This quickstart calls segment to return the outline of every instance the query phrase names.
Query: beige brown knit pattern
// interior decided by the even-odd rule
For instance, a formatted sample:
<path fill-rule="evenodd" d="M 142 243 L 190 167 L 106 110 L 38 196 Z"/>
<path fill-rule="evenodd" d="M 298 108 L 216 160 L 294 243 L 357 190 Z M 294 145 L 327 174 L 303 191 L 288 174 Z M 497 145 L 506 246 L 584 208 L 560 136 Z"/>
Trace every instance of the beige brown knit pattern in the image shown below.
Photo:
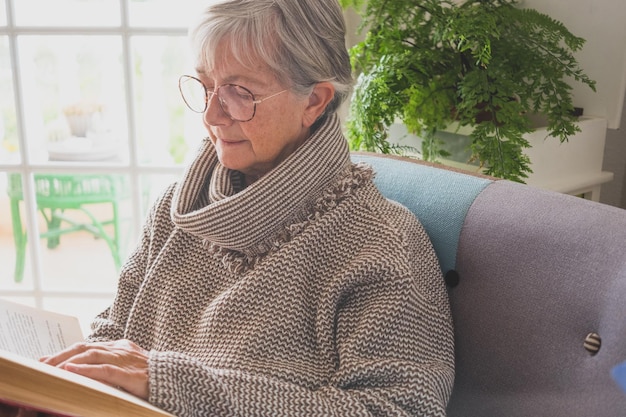
<path fill-rule="evenodd" d="M 148 217 L 140 244 L 124 266 L 115 303 L 95 321 L 91 340 L 129 339 L 150 350 L 150 402 L 179 416 L 443 416 L 453 382 L 453 338 L 451 318 L 443 280 L 430 241 L 416 219 L 406 209 L 383 198 L 372 183 L 370 168 L 352 164 L 337 118 L 332 117 L 279 167 L 237 194 L 229 171 L 220 166 L 210 143 L 204 145 L 178 185 L 169 188 L 155 205 Z"/>

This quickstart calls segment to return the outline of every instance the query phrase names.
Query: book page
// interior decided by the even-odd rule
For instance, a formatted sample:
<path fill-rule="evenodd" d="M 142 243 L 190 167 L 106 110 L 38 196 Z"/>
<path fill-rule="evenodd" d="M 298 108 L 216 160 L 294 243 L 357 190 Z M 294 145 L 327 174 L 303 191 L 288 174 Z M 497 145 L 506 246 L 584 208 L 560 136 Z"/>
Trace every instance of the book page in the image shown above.
<path fill-rule="evenodd" d="M 83 340 L 82 332 L 77 318 L 38 309 L 0 299 L 0 349 L 34 359 L 57 352 L 74 343 Z"/>

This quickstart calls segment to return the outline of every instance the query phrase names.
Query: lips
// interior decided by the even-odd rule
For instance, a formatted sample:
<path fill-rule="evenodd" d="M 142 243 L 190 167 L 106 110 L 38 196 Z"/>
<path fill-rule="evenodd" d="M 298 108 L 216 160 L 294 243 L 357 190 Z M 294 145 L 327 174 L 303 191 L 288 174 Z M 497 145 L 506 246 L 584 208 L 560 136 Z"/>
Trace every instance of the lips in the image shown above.
<path fill-rule="evenodd" d="M 239 143 L 245 141 L 242 139 L 230 138 L 219 135 L 217 131 L 212 131 L 210 136 L 212 137 L 214 143 L 218 141 L 222 142 L 226 144 L 232 144 Z"/>
<path fill-rule="evenodd" d="M 229 139 L 219 138 L 218 139 L 219 141 L 226 145 L 234 145 L 239 144 L 245 142 L 244 140 Z"/>

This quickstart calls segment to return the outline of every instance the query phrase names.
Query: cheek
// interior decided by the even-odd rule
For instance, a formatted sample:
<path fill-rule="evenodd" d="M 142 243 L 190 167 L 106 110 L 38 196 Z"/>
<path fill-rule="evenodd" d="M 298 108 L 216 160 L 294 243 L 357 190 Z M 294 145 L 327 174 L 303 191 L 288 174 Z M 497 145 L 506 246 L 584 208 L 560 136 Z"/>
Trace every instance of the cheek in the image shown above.
<path fill-rule="evenodd" d="M 253 124 L 247 123 L 246 126 L 242 126 L 241 129 L 244 135 L 249 142 L 250 146 L 255 153 L 260 154 L 269 152 L 276 146 L 277 142 L 276 138 L 278 134 L 277 130 L 274 126 L 278 126 L 274 124 L 264 123 Z"/>
<path fill-rule="evenodd" d="M 242 129 L 252 144 L 255 149 L 280 149 L 290 142 L 297 141 L 301 134 L 302 122 L 302 115 L 293 111 L 293 107 L 290 112 L 286 109 L 276 108 L 272 112 L 258 118 L 258 122 L 255 118 L 250 122 L 242 125 Z"/>

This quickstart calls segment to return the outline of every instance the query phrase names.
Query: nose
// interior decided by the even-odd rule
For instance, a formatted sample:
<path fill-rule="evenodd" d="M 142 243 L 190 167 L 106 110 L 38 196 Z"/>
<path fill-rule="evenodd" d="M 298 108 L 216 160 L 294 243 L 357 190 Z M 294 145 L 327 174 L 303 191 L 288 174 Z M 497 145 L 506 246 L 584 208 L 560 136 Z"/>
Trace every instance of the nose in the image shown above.
<path fill-rule="evenodd" d="M 204 121 L 207 125 L 213 126 L 222 125 L 226 125 L 232 123 L 231 119 L 223 110 L 219 100 L 218 94 L 212 94 L 208 99 L 207 103 L 207 107 L 203 115 Z"/>

